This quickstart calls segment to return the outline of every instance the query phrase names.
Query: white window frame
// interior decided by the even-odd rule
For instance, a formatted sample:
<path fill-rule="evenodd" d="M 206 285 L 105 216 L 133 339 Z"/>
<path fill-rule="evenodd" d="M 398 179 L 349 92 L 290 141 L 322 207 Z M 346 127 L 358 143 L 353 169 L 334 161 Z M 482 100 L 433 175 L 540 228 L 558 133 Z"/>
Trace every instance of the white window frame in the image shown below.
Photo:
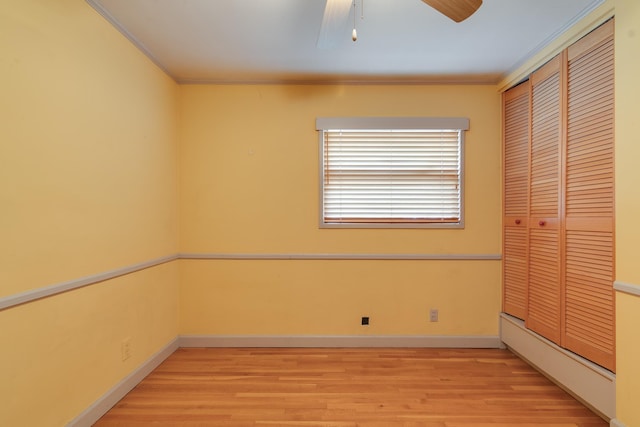
<path fill-rule="evenodd" d="M 465 131 L 469 129 L 469 118 L 447 117 L 442 118 L 428 117 L 318 117 L 316 121 L 316 129 L 319 134 L 319 228 L 436 228 L 441 229 L 464 228 L 464 139 Z M 413 222 L 409 220 L 405 222 L 326 222 L 324 216 L 324 181 L 325 131 L 336 131 L 339 130 L 453 130 L 460 131 L 460 168 L 459 172 L 460 208 L 459 222 Z"/>

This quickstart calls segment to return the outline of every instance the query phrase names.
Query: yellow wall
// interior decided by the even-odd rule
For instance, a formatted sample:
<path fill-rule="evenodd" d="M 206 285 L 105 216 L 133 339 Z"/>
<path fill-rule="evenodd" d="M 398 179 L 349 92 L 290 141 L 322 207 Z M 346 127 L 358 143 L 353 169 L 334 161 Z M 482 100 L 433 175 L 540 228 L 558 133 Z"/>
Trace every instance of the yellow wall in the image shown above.
<path fill-rule="evenodd" d="M 178 316 L 176 304 L 178 298 L 178 264 L 171 263 L 106 282 L 12 308 L 0 312 L 0 339 L 3 344 L 0 354 L 0 399 L 2 403 L 0 413 L 0 426 L 64 426 L 96 401 L 106 392 L 177 336 Z M 131 358 L 122 362 L 121 341 L 130 337 Z"/>
<path fill-rule="evenodd" d="M 181 253 L 254 254 L 500 254 L 501 209 L 500 175 L 500 98 L 494 86 L 281 86 L 239 85 L 217 86 L 195 85 L 181 87 Z M 359 324 L 360 316 L 370 315 L 372 325 L 365 333 L 393 335 L 411 334 L 496 335 L 500 305 L 500 261 L 213 261 L 199 260 L 181 262 L 181 333 L 189 334 L 349 335 L 365 332 Z M 318 229 L 318 135 L 315 129 L 315 118 L 321 116 L 461 116 L 470 118 L 470 128 L 466 136 L 466 226 L 464 230 L 354 230 Z M 438 324 L 427 323 L 427 313 L 430 307 L 440 308 L 441 319 Z"/>
<path fill-rule="evenodd" d="M 0 10 L 2 29 L 0 114 L 3 122 L 0 132 L 0 193 L 2 208 L 0 259 L 3 263 L 0 271 L 0 297 L 173 253 L 177 238 L 176 207 L 173 203 L 176 192 L 176 113 L 177 85 L 158 69 L 88 5 L 78 0 L 10 0 Z"/>
<path fill-rule="evenodd" d="M 616 342 L 617 346 L 616 403 L 616 418 L 626 426 L 631 427 L 640 425 L 640 410 L 638 406 L 638 394 L 640 390 L 640 344 L 638 340 L 638 325 L 640 325 L 640 297 L 619 292 L 616 299 L 616 310 L 617 332 Z"/>
<path fill-rule="evenodd" d="M 177 253 L 177 109 L 178 86 L 155 66 L 82 0 L 7 0 L 0 7 L 0 231 L 0 298 Z M 171 263 L 71 292 L 0 311 L 0 407 L 0 426 L 64 425 L 137 366 L 177 336 L 178 264 Z M 122 363 L 120 353 L 121 340 L 131 336 L 132 358 Z"/>
<path fill-rule="evenodd" d="M 181 314 L 181 334 L 245 335 L 321 335 L 445 335 L 498 336 L 497 321 L 500 308 L 500 265 L 499 261 L 219 261 L 182 261 Z M 439 322 L 431 323 L 427 320 L 430 307 L 439 308 Z M 370 316 L 371 323 L 367 328 L 360 325 L 360 316 Z"/>
<path fill-rule="evenodd" d="M 640 226 L 637 221 L 640 216 L 640 200 L 638 189 L 640 178 L 638 163 L 640 156 L 640 145 L 638 139 L 638 99 L 640 99 L 640 84 L 638 77 L 640 69 L 640 4 L 637 0 L 616 0 L 616 9 L 616 179 L 616 280 L 640 287 L 640 268 L 638 264 L 638 242 L 640 242 Z M 640 425 L 640 409 L 638 405 L 638 394 L 640 390 L 640 342 L 638 338 L 638 327 L 640 323 L 640 297 L 618 292 L 616 303 L 617 339 L 617 419 L 628 427 Z"/>

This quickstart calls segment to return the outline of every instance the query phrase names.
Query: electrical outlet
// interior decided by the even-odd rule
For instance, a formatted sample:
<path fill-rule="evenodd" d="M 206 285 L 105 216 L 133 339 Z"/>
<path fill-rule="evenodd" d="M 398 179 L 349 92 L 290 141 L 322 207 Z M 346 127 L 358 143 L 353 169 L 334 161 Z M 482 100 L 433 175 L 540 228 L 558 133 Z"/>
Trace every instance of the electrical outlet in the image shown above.
<path fill-rule="evenodd" d="M 439 314 L 438 309 L 430 309 L 429 316 L 430 323 L 431 322 L 438 322 L 438 316 Z"/>
<path fill-rule="evenodd" d="M 123 340 L 121 344 L 121 353 L 122 361 L 125 361 L 131 357 L 131 338 L 129 337 Z"/>
<path fill-rule="evenodd" d="M 369 325 L 369 317 L 362 317 L 361 320 L 361 325 Z"/>

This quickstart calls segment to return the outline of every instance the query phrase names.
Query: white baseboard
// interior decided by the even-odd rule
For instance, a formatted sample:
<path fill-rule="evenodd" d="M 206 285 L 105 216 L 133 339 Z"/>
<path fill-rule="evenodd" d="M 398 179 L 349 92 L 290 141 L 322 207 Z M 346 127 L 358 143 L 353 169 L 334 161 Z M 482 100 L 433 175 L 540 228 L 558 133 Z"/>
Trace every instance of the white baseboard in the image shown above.
<path fill-rule="evenodd" d="M 616 419 L 615 418 L 610 421 L 610 427 L 626 427 L 625 425 Z"/>
<path fill-rule="evenodd" d="M 510 349 L 535 367 L 561 387 L 605 418 L 614 421 L 616 413 L 615 409 L 616 393 L 615 374 L 583 358 L 560 347 L 548 340 L 525 328 L 524 322 L 506 314 L 501 314 L 501 339 Z M 624 427 L 620 424 L 611 424 L 612 426 Z"/>
<path fill-rule="evenodd" d="M 137 385 L 179 347 L 178 344 L 179 340 L 176 338 L 152 356 L 134 371 L 113 387 L 75 418 L 66 425 L 69 427 L 90 427 L 106 413 L 120 400 Z"/>
<path fill-rule="evenodd" d="M 182 335 L 179 339 L 179 347 L 316 347 L 320 348 L 337 347 L 351 348 L 362 347 L 386 347 L 425 348 L 429 347 L 440 348 L 499 348 L 502 344 L 499 336 L 246 336 L 208 335 Z"/>

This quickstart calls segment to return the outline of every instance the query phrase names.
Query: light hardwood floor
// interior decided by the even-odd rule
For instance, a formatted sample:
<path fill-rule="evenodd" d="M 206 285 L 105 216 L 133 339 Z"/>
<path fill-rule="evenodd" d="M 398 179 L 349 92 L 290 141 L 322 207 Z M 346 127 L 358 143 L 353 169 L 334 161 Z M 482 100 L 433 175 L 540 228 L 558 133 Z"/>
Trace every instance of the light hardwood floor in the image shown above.
<path fill-rule="evenodd" d="M 378 427 L 413 426 L 436 427 L 542 426 L 565 427 L 607 427 L 607 423 L 507 350 L 486 349 L 252 349 L 187 348 L 176 351 L 112 409 L 97 422 L 98 427 L 121 426 L 319 426 L 340 427 L 357 426 Z"/>

